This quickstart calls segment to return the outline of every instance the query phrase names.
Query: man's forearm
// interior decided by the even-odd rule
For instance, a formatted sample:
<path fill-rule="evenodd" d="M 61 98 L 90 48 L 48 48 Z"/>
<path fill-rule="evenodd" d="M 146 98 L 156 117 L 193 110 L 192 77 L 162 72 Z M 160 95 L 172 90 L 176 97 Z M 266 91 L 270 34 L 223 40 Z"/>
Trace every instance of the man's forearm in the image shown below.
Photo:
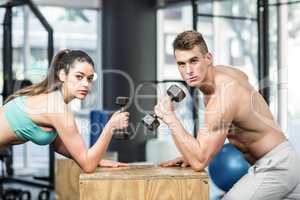
<path fill-rule="evenodd" d="M 183 156 L 186 161 L 191 165 L 191 167 L 197 168 L 200 170 L 202 170 L 198 168 L 205 168 L 206 166 L 207 161 L 203 147 L 192 135 L 187 132 L 186 131 L 180 122 L 176 117 L 173 117 L 168 124 L 169 128 L 171 129 L 172 135 L 173 138 L 176 146 Z"/>

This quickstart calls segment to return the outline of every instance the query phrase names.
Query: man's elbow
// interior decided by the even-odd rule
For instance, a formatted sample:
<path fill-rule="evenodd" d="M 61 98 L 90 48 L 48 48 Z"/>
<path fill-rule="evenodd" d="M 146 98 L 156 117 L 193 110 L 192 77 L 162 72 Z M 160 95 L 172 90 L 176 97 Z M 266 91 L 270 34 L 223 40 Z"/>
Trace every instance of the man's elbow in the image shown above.
<path fill-rule="evenodd" d="M 207 164 L 198 161 L 196 162 L 191 162 L 190 165 L 193 170 L 197 172 L 203 171 L 205 169 L 206 165 Z"/>
<path fill-rule="evenodd" d="M 192 160 L 189 160 L 189 163 L 192 169 L 195 171 L 200 172 L 198 171 L 203 171 L 208 165 L 210 160 L 210 156 L 208 155 L 200 157 L 199 157 Z"/>

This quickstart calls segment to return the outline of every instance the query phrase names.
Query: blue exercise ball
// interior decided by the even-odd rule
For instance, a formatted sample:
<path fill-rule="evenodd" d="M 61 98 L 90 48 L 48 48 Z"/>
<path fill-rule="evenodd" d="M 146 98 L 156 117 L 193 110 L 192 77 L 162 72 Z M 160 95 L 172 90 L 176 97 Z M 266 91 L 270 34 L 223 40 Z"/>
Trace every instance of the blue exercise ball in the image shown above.
<path fill-rule="evenodd" d="M 222 148 L 219 153 L 215 156 L 209 166 L 209 173 L 212 180 L 219 188 L 226 192 L 230 190 L 232 187 L 240 178 L 246 174 L 250 166 L 250 165 L 244 158 L 242 153 L 230 143 L 226 143 Z"/>

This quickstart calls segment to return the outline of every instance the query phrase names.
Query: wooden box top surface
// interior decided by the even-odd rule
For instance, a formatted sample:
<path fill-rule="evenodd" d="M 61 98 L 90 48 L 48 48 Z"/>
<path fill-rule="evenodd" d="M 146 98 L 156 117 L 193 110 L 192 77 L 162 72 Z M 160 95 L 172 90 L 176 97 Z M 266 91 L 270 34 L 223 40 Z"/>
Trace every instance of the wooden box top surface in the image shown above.
<path fill-rule="evenodd" d="M 80 180 L 138 180 L 159 179 L 207 179 L 208 177 L 206 171 L 196 172 L 190 168 L 172 167 L 161 167 L 153 165 L 136 165 L 134 164 L 127 167 L 113 168 L 98 168 L 95 172 L 90 174 L 82 173 L 80 175 Z"/>

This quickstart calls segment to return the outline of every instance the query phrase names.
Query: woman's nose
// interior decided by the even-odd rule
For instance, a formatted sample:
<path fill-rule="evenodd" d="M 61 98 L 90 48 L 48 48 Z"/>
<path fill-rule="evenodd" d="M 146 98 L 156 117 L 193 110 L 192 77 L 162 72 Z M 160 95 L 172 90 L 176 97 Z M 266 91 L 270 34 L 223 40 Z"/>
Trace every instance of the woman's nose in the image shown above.
<path fill-rule="evenodd" d="M 87 87 L 89 84 L 88 80 L 86 79 L 88 78 L 83 78 L 85 79 L 82 79 L 81 83 L 82 85 Z"/>

